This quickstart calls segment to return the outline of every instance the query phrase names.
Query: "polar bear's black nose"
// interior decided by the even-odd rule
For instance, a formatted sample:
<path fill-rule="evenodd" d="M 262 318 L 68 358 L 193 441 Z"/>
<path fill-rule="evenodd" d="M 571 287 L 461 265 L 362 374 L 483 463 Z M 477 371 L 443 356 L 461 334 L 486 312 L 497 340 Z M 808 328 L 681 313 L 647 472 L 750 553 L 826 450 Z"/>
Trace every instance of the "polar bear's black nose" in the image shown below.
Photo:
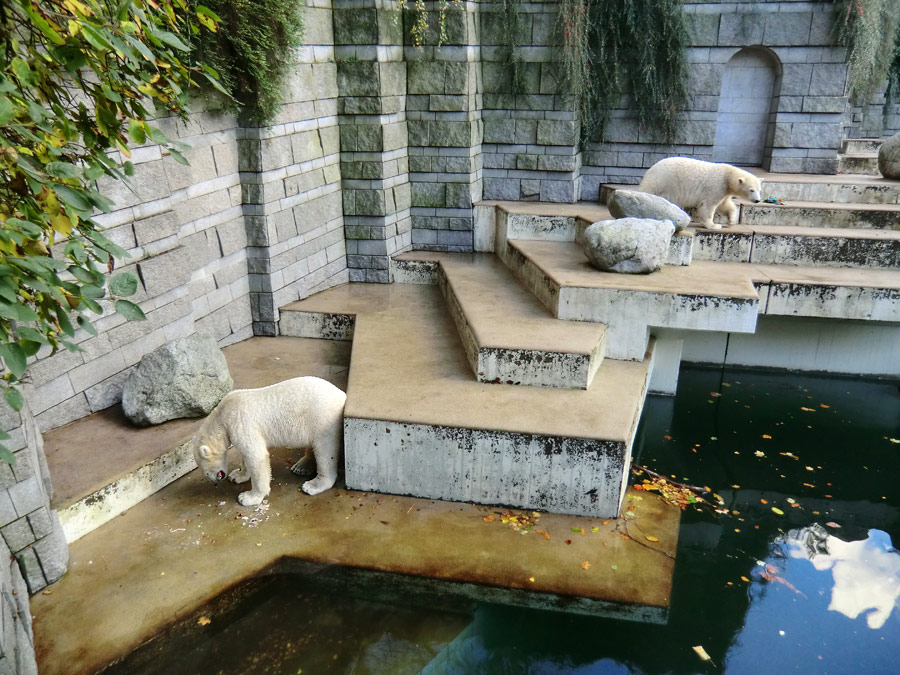
<path fill-rule="evenodd" d="M 216 481 L 218 482 L 224 479 L 226 475 L 224 470 L 220 470 L 216 475 Z"/>

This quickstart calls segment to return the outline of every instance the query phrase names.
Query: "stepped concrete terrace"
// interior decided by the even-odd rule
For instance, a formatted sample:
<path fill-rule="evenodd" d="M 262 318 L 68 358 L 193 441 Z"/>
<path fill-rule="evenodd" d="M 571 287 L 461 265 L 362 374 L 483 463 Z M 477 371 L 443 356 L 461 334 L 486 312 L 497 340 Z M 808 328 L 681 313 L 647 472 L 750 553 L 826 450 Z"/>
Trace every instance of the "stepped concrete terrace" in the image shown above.
<path fill-rule="evenodd" d="M 511 384 L 478 382 L 451 312 L 438 286 L 396 283 L 391 285 L 353 284 L 332 289 L 282 308 L 282 333 L 304 326 L 328 324 L 327 320 L 314 318 L 310 324 L 292 314 L 355 316 L 352 359 L 345 416 L 345 460 L 348 486 L 358 489 L 489 504 L 502 504 L 561 513 L 614 517 L 619 513 L 626 485 L 632 445 L 649 378 L 653 358 L 637 362 L 602 360 L 588 389 L 524 386 L 517 374 Z M 516 307 L 504 307 L 498 300 L 515 292 L 516 282 L 510 278 L 481 289 L 481 302 L 494 306 L 497 343 L 516 349 L 525 344 L 516 321 L 507 322 Z M 481 255 L 447 254 L 458 265 L 468 264 L 473 276 L 480 266 L 490 266 Z M 574 334 L 587 334 L 592 341 L 600 340 L 603 332 L 574 325 Z M 541 318 L 531 304 L 531 325 L 553 323 L 552 317 Z M 515 365 L 524 373 L 535 370 L 528 358 Z M 527 344 L 541 349 L 541 336 L 533 335 Z"/>

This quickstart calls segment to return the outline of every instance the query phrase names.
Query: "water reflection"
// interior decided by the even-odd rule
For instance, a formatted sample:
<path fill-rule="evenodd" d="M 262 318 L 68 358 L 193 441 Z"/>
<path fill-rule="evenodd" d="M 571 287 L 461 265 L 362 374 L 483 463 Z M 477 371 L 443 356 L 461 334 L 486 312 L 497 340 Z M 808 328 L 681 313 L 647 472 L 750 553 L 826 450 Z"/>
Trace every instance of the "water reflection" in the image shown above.
<path fill-rule="evenodd" d="M 832 535 L 821 525 L 815 524 L 809 527 L 789 531 L 785 538 L 786 552 L 791 558 L 807 558 L 818 571 L 831 570 L 834 579 L 829 610 L 839 612 L 852 619 L 866 612 L 867 625 L 872 629 L 881 629 L 900 600 L 900 552 L 892 546 L 891 538 L 887 533 L 877 529 L 869 529 L 867 538 L 863 540 L 846 542 Z"/>

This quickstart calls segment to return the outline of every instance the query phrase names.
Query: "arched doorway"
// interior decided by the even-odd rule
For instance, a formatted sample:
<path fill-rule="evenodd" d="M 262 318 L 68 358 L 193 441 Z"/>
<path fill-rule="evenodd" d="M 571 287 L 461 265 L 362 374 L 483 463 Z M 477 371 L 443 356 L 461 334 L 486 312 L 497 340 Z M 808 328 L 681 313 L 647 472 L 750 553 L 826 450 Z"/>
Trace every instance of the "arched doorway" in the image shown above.
<path fill-rule="evenodd" d="M 767 145 L 771 143 L 770 130 L 775 112 L 773 101 L 779 87 L 780 64 L 776 56 L 769 50 L 759 47 L 749 47 L 739 51 L 726 63 L 721 89 L 713 154 L 713 161 L 750 166 L 762 165 L 765 157 Z"/>

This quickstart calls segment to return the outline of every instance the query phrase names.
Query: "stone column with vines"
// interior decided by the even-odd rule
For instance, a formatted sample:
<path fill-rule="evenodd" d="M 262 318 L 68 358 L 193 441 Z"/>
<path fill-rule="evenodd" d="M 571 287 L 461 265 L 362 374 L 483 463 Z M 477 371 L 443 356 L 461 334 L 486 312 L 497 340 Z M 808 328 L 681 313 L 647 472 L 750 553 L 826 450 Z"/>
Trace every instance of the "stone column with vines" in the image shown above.
<path fill-rule="evenodd" d="M 443 2 L 427 3 L 425 14 L 411 6 L 405 11 L 405 23 L 408 28 L 405 51 L 408 64 L 408 90 L 407 109 L 409 132 L 413 228 L 413 245 L 419 250 L 471 251 L 473 247 L 473 203 L 482 197 L 482 127 L 480 105 L 477 23 L 478 2 Z"/>
<path fill-rule="evenodd" d="M 490 199 L 572 202 L 580 198 L 581 186 L 580 115 L 561 70 L 559 46 L 556 31 L 559 3 L 537 0 L 502 0 L 481 5 L 482 47 L 484 86 L 484 197 Z"/>
<path fill-rule="evenodd" d="M 410 192 L 408 169 L 406 106 L 406 65 L 403 60 L 402 27 L 399 7 L 391 0 L 335 0 L 333 17 L 335 57 L 337 63 L 342 189 L 347 258 L 350 280 L 385 283 L 390 281 L 390 256 L 409 247 L 411 242 Z"/>

